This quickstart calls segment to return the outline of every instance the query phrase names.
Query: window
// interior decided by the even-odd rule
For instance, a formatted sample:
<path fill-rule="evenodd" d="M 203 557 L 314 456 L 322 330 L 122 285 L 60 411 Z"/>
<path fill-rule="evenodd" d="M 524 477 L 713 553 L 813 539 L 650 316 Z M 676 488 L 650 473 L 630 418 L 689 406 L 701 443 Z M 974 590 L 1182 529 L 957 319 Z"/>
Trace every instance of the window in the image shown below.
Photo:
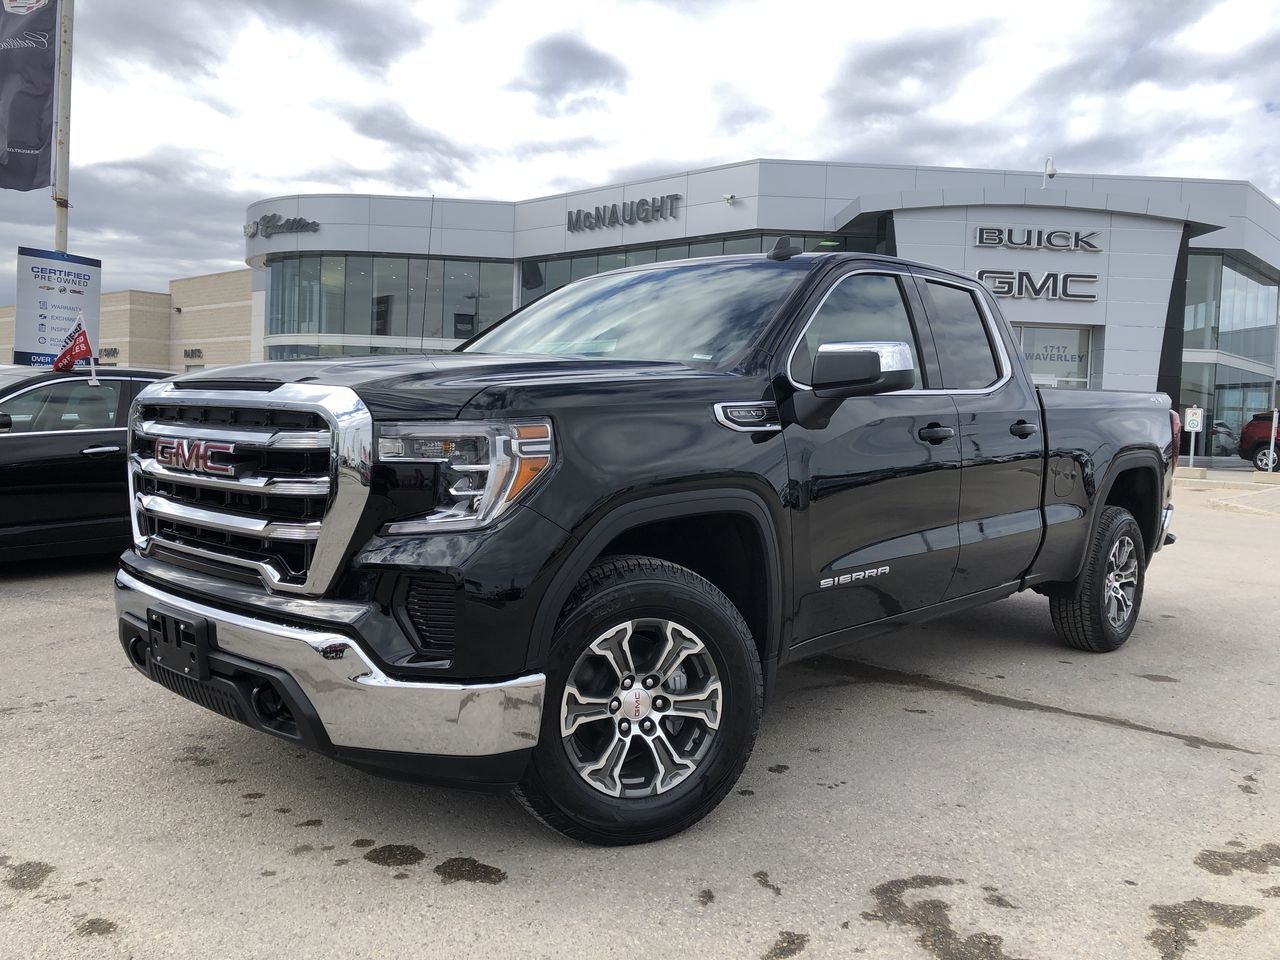
<path fill-rule="evenodd" d="M 403 337 L 407 335 L 407 301 L 408 261 L 404 258 L 375 258 L 374 263 L 373 318 L 372 331 L 374 335 Z"/>
<path fill-rule="evenodd" d="M 512 266 L 508 263 L 479 263 L 479 330 L 486 329 L 512 311 Z"/>
<path fill-rule="evenodd" d="M 1023 353 L 1035 383 L 1042 386 L 1084 389 L 1088 387 L 1091 337 L 1089 328 L 1065 327 L 1023 327 L 1020 332 Z"/>
<path fill-rule="evenodd" d="M 373 286 L 373 269 L 371 257 L 347 257 L 345 306 L 343 332 L 349 335 L 368 336 L 371 330 L 371 313 Z"/>
<path fill-rule="evenodd" d="M 478 296 L 478 264 L 474 261 L 449 260 L 444 262 L 444 336 L 466 340 L 478 332 L 476 323 Z"/>
<path fill-rule="evenodd" d="M 806 385 L 810 382 L 814 359 L 821 344 L 839 342 L 889 341 L 904 342 L 910 346 L 915 370 L 915 389 L 922 386 L 919 352 L 899 280 L 893 276 L 874 274 L 852 274 L 839 279 L 822 301 L 797 345 L 791 361 L 791 376 L 796 383 Z"/>
<path fill-rule="evenodd" d="M 930 325 L 938 354 L 945 390 L 982 389 L 995 383 L 1000 376 L 986 324 L 973 291 L 934 281 L 926 281 Z"/>
<path fill-rule="evenodd" d="M 723 247 L 725 255 L 740 254 L 753 254 L 761 252 L 761 238 L 758 234 L 753 236 L 731 238 L 724 240 Z"/>
<path fill-rule="evenodd" d="M 603 253 L 598 256 L 597 272 L 606 272 L 616 269 L 620 269 L 626 266 L 626 254 L 620 251 L 611 253 Z"/>
<path fill-rule="evenodd" d="M 597 271 L 597 257 L 593 255 L 588 256 L 580 256 L 572 258 L 571 263 L 571 279 L 574 280 L 582 279 L 595 274 Z"/>
<path fill-rule="evenodd" d="M 61 381 L 34 388 L 16 397 L 0 403 L 0 411 L 9 415 L 12 421 L 9 433 L 20 433 L 104 429 L 116 428 L 122 380 L 103 380 L 95 387 L 83 379 Z"/>

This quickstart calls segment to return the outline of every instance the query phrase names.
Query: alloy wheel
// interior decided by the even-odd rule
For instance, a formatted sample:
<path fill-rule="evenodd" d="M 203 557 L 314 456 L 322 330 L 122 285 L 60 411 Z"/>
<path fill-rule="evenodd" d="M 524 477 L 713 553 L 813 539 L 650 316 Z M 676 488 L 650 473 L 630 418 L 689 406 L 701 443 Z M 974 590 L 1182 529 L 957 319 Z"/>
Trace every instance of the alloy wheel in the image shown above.
<path fill-rule="evenodd" d="M 723 690 L 711 652 L 694 631 L 669 619 L 649 618 L 623 622 L 600 634 L 581 654 L 566 680 L 561 709 L 561 736 L 569 761 L 587 784 L 606 795 L 623 798 L 657 796 L 671 790 L 687 779 L 707 756 L 718 733 L 723 707 Z"/>
<path fill-rule="evenodd" d="M 1136 546 L 1132 538 L 1126 535 L 1117 540 L 1110 551 L 1103 595 L 1104 613 L 1112 627 L 1118 630 L 1122 629 L 1132 615 L 1137 588 L 1138 559 Z"/>

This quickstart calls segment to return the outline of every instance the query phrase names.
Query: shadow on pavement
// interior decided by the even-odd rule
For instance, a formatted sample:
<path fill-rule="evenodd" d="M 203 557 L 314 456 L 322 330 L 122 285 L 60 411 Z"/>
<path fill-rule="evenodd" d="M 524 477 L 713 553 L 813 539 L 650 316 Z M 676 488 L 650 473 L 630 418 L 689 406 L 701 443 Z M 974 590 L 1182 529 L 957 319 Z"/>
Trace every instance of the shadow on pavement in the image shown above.
<path fill-rule="evenodd" d="M 45 578 L 83 574 L 110 574 L 118 566 L 119 552 L 83 556 L 25 560 L 9 560 L 0 555 L 0 584 L 13 584 Z"/>

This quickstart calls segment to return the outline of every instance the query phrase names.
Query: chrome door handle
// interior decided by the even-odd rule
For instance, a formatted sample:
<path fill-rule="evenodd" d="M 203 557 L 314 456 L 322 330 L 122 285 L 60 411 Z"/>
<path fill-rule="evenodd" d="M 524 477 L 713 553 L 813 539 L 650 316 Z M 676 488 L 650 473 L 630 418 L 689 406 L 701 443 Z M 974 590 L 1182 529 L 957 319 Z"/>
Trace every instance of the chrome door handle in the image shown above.
<path fill-rule="evenodd" d="M 917 435 L 922 440 L 934 445 L 940 444 L 951 438 L 956 434 L 953 428 L 943 426 L 937 423 L 931 423 L 931 424 L 919 430 Z"/>
<path fill-rule="evenodd" d="M 1016 437 L 1025 439 L 1035 434 L 1038 430 L 1037 425 L 1021 419 L 1011 425 L 1009 429 L 1011 434 Z"/>
<path fill-rule="evenodd" d="M 88 447 L 80 451 L 82 455 L 93 457 L 98 457 L 121 452 L 121 447 L 113 445 L 106 445 L 104 446 L 94 446 Z"/>

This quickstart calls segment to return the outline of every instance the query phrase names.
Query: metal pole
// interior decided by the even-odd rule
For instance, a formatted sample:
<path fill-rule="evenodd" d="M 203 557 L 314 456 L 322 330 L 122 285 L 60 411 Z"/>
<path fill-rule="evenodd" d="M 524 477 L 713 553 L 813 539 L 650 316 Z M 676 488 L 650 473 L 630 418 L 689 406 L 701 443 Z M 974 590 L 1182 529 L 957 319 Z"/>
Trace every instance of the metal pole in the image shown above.
<path fill-rule="evenodd" d="M 59 68 L 54 192 L 53 197 L 55 208 L 55 228 L 54 249 L 60 252 L 67 252 L 68 212 L 70 206 L 68 199 L 70 125 L 74 0 L 60 0 L 60 41 L 58 61 Z"/>

